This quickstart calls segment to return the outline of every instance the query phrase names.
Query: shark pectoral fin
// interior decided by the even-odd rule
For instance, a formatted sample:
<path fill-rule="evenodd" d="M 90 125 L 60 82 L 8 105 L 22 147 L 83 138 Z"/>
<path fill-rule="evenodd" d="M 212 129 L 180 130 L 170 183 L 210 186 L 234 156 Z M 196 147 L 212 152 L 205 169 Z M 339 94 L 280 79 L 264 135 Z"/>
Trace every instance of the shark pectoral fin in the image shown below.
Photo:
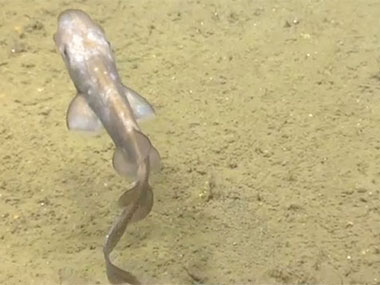
<path fill-rule="evenodd" d="M 74 131 L 79 131 L 98 134 L 103 128 L 102 124 L 96 115 L 89 106 L 86 100 L 83 95 L 77 94 L 71 102 L 68 109 L 66 117 L 66 121 L 68 129 Z"/>
<path fill-rule="evenodd" d="M 131 222 L 136 222 L 146 217 L 150 212 L 153 206 L 153 193 L 151 188 L 148 183 L 140 184 L 136 183 L 133 188 L 123 193 L 120 197 L 118 203 L 120 207 L 133 207 L 132 204 L 137 203 L 139 204 L 131 219 Z M 140 186 L 146 189 L 139 189 Z M 138 196 L 141 195 L 141 197 Z"/>
<path fill-rule="evenodd" d="M 130 104 L 136 120 L 139 122 L 152 118 L 155 116 L 155 112 L 153 108 L 149 102 L 143 97 L 133 90 L 127 87 L 123 86 L 124 88 L 124 94 Z"/>

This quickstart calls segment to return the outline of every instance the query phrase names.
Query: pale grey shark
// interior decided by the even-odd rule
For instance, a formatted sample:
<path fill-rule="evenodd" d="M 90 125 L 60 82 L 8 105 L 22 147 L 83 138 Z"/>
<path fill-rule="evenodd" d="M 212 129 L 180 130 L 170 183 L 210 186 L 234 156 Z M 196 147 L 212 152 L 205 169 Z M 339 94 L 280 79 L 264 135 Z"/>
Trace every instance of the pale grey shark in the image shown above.
<path fill-rule="evenodd" d="M 58 17 L 58 28 L 54 38 L 58 49 L 61 54 L 71 78 L 77 90 L 77 94 L 70 104 L 67 114 L 67 125 L 70 130 L 95 133 L 104 127 L 116 146 L 113 161 L 114 168 L 121 175 L 135 178 L 135 182 L 133 187 L 122 195 L 119 200 L 119 205 L 123 207 L 123 212 L 111 229 L 107 236 L 104 251 L 108 278 L 111 283 L 122 283 L 139 284 L 138 280 L 130 273 L 115 266 L 110 260 L 109 255 L 122 236 L 129 222 L 143 219 L 150 211 L 153 204 L 153 195 L 149 182 L 149 176 L 151 168 L 159 168 L 160 158 L 158 152 L 152 145 L 148 137 L 141 132 L 137 122 L 154 116 L 154 111 L 151 105 L 141 96 L 131 89 L 123 85 L 117 70 L 114 57 L 109 43 L 102 28 L 97 24 L 84 12 L 80 10 L 66 10 Z"/>

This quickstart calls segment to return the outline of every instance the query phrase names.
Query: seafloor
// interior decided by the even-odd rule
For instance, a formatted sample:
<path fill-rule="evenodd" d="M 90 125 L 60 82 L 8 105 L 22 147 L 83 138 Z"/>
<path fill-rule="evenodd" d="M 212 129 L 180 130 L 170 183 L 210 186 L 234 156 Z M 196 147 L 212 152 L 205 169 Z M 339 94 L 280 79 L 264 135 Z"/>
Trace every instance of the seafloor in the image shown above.
<path fill-rule="evenodd" d="M 58 13 L 67 8 L 81 8 L 102 24 L 115 51 L 119 69 L 125 83 L 146 97 L 156 108 L 158 118 L 142 127 L 162 155 L 163 171 L 151 177 L 156 203 L 148 218 L 130 227 L 113 255 L 117 264 L 131 271 L 149 284 L 297 284 L 380 284 L 380 0 L 322 0 L 160 1 L 150 0 L 128 1 L 51 1 L 1 0 L 0 25 L 0 284 L 106 284 L 102 248 L 105 235 L 119 211 L 116 202 L 120 194 L 129 187 L 129 182 L 115 174 L 111 162 L 114 147 L 107 134 L 95 139 L 70 133 L 65 126 L 65 111 L 75 91 L 53 41 Z"/>

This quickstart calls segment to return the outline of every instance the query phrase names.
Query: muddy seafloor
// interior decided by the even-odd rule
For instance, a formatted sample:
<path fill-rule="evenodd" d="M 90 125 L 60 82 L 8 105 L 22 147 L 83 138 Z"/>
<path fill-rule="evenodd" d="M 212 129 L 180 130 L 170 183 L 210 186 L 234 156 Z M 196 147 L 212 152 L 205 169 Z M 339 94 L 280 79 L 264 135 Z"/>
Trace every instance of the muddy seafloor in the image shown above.
<path fill-rule="evenodd" d="M 106 284 L 102 246 L 108 229 L 119 212 L 116 202 L 120 194 L 129 187 L 129 182 L 118 176 L 112 168 L 113 145 L 107 134 L 95 139 L 70 133 L 65 126 L 65 112 L 75 91 L 52 39 L 58 14 L 66 8 L 81 8 L 102 24 L 115 51 L 119 69 L 125 83 L 145 96 L 156 108 L 157 118 L 142 127 L 162 155 L 163 170 L 151 178 L 156 203 L 148 218 L 130 227 L 113 255 L 114 261 L 149 284 L 277 284 L 284 283 L 363 284 L 380 284 L 380 1 L 276 1 L 272 0 L 242 1 L 39 1 L 2 1 L 0 16 L 0 241 L 0 284 Z"/>

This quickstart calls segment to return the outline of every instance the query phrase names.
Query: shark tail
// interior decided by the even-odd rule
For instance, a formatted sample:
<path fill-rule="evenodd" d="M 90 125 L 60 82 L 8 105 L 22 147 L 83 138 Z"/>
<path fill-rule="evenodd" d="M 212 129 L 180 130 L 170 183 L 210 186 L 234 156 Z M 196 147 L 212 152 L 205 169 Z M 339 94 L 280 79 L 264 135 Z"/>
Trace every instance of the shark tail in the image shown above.
<path fill-rule="evenodd" d="M 153 191 L 148 183 L 144 183 L 145 185 L 140 184 L 142 183 L 137 182 L 133 188 L 123 193 L 120 197 L 118 201 L 119 206 L 124 208 L 125 207 L 133 207 L 134 203 L 138 203 L 137 209 L 135 210 L 131 219 L 131 222 L 136 222 L 146 217 L 150 212 L 153 206 Z M 138 189 L 141 187 L 146 189 Z"/>
<path fill-rule="evenodd" d="M 119 205 L 124 208 L 127 207 L 132 207 L 137 204 L 139 204 L 133 215 L 131 221 L 135 222 L 140 220 L 147 216 L 151 210 L 153 205 L 153 193 L 149 183 L 149 177 L 150 169 L 159 167 L 160 159 L 158 152 L 151 144 L 148 137 L 136 130 L 134 131 L 135 143 L 124 147 L 130 147 L 134 148 L 129 150 L 127 149 L 118 147 L 115 151 L 113 161 L 114 168 L 120 175 L 125 176 L 133 177 L 136 181 L 133 187 L 122 194 L 119 200 Z M 135 150 L 136 146 L 138 148 L 138 152 Z"/>

